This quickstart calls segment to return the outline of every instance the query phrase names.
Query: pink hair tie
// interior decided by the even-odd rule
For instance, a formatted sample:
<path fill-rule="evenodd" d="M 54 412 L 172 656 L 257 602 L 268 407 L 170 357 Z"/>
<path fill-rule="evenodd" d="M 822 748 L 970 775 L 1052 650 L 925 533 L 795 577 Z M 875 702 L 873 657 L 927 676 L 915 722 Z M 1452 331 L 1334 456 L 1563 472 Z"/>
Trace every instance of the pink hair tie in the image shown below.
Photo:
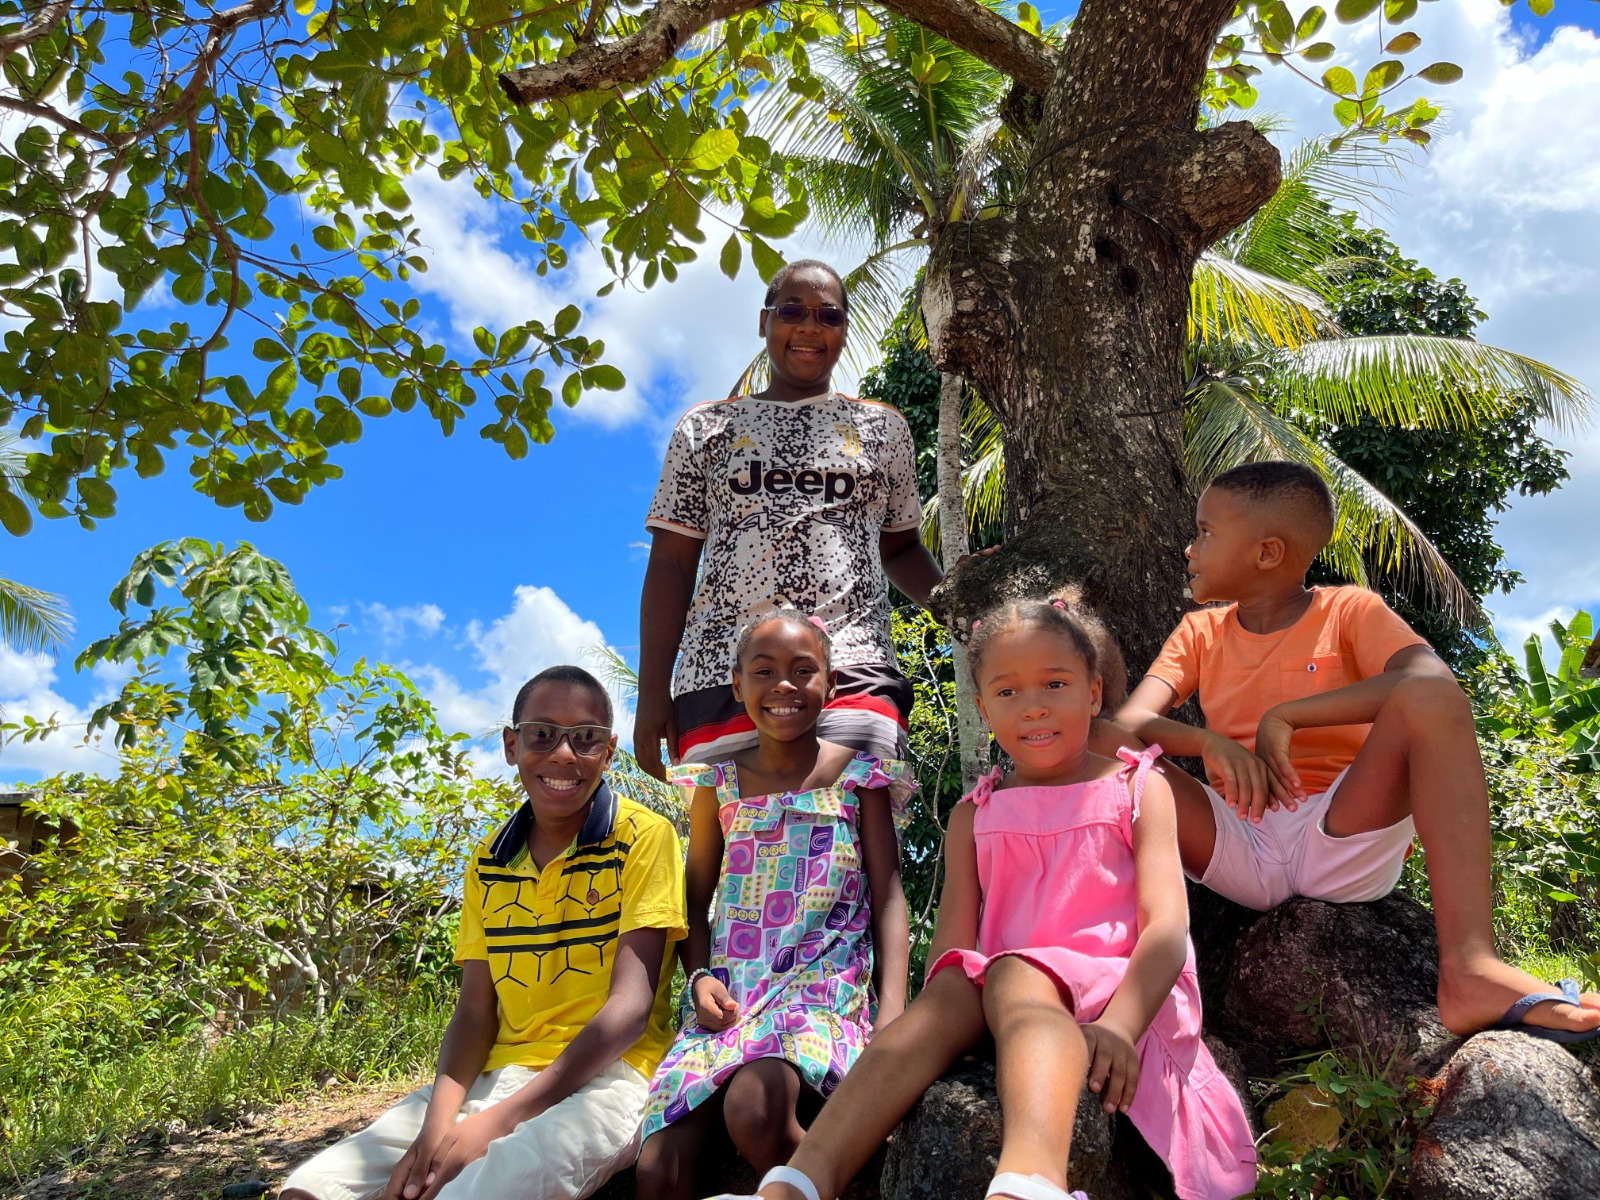
<path fill-rule="evenodd" d="M 972 620 L 970 628 L 975 631 L 982 623 L 982 618 Z"/>
<path fill-rule="evenodd" d="M 828 633 L 828 629 L 824 620 L 818 616 L 814 615 L 810 615 L 805 619 L 811 624 L 823 633 Z"/>
<path fill-rule="evenodd" d="M 1059 598 L 1053 598 L 1050 602 L 1052 606 L 1057 608 L 1066 612 L 1068 607 L 1065 601 Z"/>

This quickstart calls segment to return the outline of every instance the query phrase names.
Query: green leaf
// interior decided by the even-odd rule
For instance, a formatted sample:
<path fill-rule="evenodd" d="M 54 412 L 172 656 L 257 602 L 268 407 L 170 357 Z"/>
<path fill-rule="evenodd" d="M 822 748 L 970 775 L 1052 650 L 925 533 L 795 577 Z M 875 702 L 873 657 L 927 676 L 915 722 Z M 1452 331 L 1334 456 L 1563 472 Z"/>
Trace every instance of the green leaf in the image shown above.
<path fill-rule="evenodd" d="M 1318 42 L 1308 46 L 1299 52 L 1305 60 L 1312 62 L 1324 61 L 1332 57 L 1336 50 L 1335 46 L 1328 42 Z"/>
<path fill-rule="evenodd" d="M 704 132 L 694 140 L 684 161 L 684 166 L 697 171 L 710 171 L 721 167 L 737 153 L 739 145 L 739 135 L 731 129 L 723 128 Z"/>
<path fill-rule="evenodd" d="M 1325 23 L 1327 15 L 1325 9 L 1320 6 L 1313 6 L 1304 13 L 1300 19 L 1295 31 L 1296 41 L 1303 41 L 1313 36 L 1322 28 Z"/>
<path fill-rule="evenodd" d="M 1418 0 L 1385 0 L 1385 18 L 1392 24 L 1402 24 L 1416 14 L 1418 7 Z"/>
<path fill-rule="evenodd" d="M 13 536 L 22 537 L 32 529 L 32 516 L 26 504 L 16 495 L 8 489 L 0 489 L 0 524 Z"/>
<path fill-rule="evenodd" d="M 405 211 L 411 206 L 409 197 L 397 178 L 385 172 L 377 174 L 376 187 L 378 197 L 387 208 L 393 211 Z"/>
<path fill-rule="evenodd" d="M 1529 0 L 1529 9 L 1535 16 L 1542 17 L 1548 16 L 1553 11 L 1554 5 L 1554 0 Z"/>
<path fill-rule="evenodd" d="M 759 237 L 751 236 L 750 243 L 752 261 L 762 281 L 770 282 L 784 264 L 784 257 Z"/>
<path fill-rule="evenodd" d="M 576 304 L 570 304 L 559 311 L 552 324 L 557 337 L 565 337 L 571 334 L 577 327 L 581 319 L 581 311 Z"/>
<path fill-rule="evenodd" d="M 1282 47 L 1289 45 L 1295 37 L 1295 26 L 1292 15 L 1283 0 L 1264 0 L 1258 6 L 1257 11 L 1266 25 L 1272 39 Z"/>
<path fill-rule="evenodd" d="M 585 386 L 610 391 L 621 391 L 625 385 L 625 377 L 619 369 L 609 364 L 599 364 L 582 371 L 582 378 Z"/>
<path fill-rule="evenodd" d="M 1436 62 L 1417 72 L 1418 77 L 1432 83 L 1443 85 L 1452 84 L 1461 80 L 1465 73 L 1460 66 L 1450 62 Z"/>
<path fill-rule="evenodd" d="M 1353 96 L 1357 94 L 1357 87 L 1355 78 L 1352 72 L 1346 68 L 1341 66 L 1329 69 L 1322 77 L 1322 83 L 1329 90 L 1340 96 Z"/>
<path fill-rule="evenodd" d="M 1365 76 L 1362 87 L 1362 95 L 1374 95 L 1390 87 L 1404 75 L 1404 68 L 1398 60 L 1391 59 L 1380 62 L 1370 69 Z"/>
<path fill-rule="evenodd" d="M 583 384 L 579 374 L 575 372 L 567 376 L 563 381 L 561 391 L 563 402 L 569 407 L 575 406 L 580 401 Z"/>
<path fill-rule="evenodd" d="M 1413 32 L 1407 31 L 1393 38 L 1385 47 L 1385 52 L 1398 55 L 1407 53 L 1419 46 L 1422 40 L 1420 36 Z"/>
<path fill-rule="evenodd" d="M 1359 22 L 1373 13 L 1379 6 L 1381 0 L 1339 0 L 1334 9 L 1336 19 L 1342 23 L 1349 24 Z"/>
<path fill-rule="evenodd" d="M 720 270 L 731 280 L 736 278 L 742 259 L 742 254 L 739 237 L 736 233 L 731 234 L 721 251 L 719 261 Z"/>

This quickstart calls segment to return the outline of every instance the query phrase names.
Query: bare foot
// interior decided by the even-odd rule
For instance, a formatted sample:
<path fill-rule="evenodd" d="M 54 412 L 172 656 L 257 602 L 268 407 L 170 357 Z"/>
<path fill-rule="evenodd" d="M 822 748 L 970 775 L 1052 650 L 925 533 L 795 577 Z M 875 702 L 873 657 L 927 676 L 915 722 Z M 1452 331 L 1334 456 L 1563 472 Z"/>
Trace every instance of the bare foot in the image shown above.
<path fill-rule="evenodd" d="M 1443 1025 L 1457 1036 L 1465 1036 L 1493 1027 L 1519 998 L 1532 993 L 1557 993 L 1560 989 L 1489 955 L 1454 966 L 1441 962 L 1437 999 Z M 1600 993 L 1583 993 L 1577 1006 L 1557 1000 L 1534 1005 L 1523 1017 L 1523 1024 L 1579 1032 L 1600 1028 Z"/>

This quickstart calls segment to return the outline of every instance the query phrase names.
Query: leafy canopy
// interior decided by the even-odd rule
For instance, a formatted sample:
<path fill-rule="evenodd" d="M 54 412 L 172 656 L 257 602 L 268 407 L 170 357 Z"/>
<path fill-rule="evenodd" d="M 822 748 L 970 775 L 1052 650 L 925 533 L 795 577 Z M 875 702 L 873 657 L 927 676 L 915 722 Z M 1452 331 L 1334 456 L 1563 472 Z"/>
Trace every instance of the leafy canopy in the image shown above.
<path fill-rule="evenodd" d="M 93 523 L 116 512 L 118 473 L 160 474 L 178 454 L 200 492 L 259 521 L 339 475 L 337 448 L 361 438 L 365 421 L 420 407 L 448 435 L 485 399 L 478 432 L 516 458 L 550 437 L 553 396 L 575 404 L 586 389 L 624 386 L 600 343 L 582 336 L 577 305 L 473 336 L 475 355 L 460 356 L 421 324 L 409 287 L 428 259 L 406 185 L 417 174 L 460 180 L 519 215 L 539 275 L 565 268 L 578 241 L 591 239 L 618 280 L 649 288 L 706 251 L 732 276 L 748 261 L 767 279 L 783 261 L 776 246 L 809 211 L 805 190 L 752 129 L 742 104 L 769 85 L 821 100 L 825 87 L 810 58 L 819 40 L 844 35 L 863 46 L 894 34 L 870 5 L 667 0 L 642 8 L 612 0 L 559 0 L 518 7 L 501 0 L 376 0 L 364 5 L 248 0 L 224 9 L 202 0 L 145 4 L 122 0 L 0 0 L 0 110 L 6 119 L 0 162 L 0 423 L 39 443 L 20 479 L 0 479 L 0 496 L 22 489 L 45 516 Z M 1292 13 L 1281 0 L 1243 0 L 1209 78 L 1213 106 L 1253 104 L 1256 60 L 1288 63 L 1331 94 L 1351 127 L 1417 137 L 1437 110 L 1425 100 L 1391 110 L 1388 99 L 1408 78 L 1446 84 L 1461 73 L 1447 63 L 1406 68 L 1419 39 L 1397 30 L 1417 11 L 1417 0 L 1384 0 L 1385 56 L 1354 85 L 1334 69 L 1315 79 L 1304 67 L 1325 57 L 1323 7 Z M 665 32 L 673 36 L 634 81 L 571 76 L 530 107 L 511 105 L 501 91 L 517 72 L 559 69 L 609 47 Z M 1054 38 L 1024 2 L 1008 35 L 1037 82 Z M 1340 0 L 1332 19 L 1352 23 L 1378 11 L 1381 0 Z M 973 0 L 955 0 L 953 26 L 999 21 Z M 923 6 L 899 0 L 888 6 L 914 20 L 927 20 Z M 6 529 L 21 534 L 16 505 L 0 499 Z"/>

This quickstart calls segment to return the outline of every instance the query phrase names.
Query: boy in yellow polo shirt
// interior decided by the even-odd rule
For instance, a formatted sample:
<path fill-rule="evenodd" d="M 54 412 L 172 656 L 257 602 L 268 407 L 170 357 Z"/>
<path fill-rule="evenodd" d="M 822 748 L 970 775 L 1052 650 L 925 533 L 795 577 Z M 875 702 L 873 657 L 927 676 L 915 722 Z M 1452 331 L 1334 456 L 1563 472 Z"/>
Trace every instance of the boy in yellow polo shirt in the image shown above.
<path fill-rule="evenodd" d="M 516 767 L 528 800 L 468 861 L 456 957 L 463 967 L 462 996 L 442 1042 L 435 1083 L 410 1094 L 368 1128 L 332 1146 L 295 1171 L 285 1183 L 280 1200 L 581 1200 L 634 1160 L 649 1079 L 672 1039 L 671 960 L 686 930 L 681 852 L 674 829 L 664 818 L 612 792 L 602 776 L 616 748 L 610 698 L 596 679 L 581 668 L 557 665 L 537 675 L 520 690 L 503 737 L 506 761 Z"/>

